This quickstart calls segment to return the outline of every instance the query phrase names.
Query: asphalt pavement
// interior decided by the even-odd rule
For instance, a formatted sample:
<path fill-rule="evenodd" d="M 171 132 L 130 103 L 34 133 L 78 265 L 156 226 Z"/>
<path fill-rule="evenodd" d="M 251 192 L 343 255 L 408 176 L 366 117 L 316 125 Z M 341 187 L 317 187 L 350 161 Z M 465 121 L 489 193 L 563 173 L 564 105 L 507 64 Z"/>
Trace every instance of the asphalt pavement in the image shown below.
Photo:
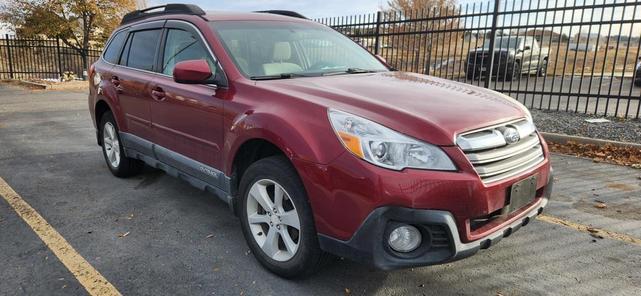
<path fill-rule="evenodd" d="M 128 179 L 118 179 L 110 175 L 97 145 L 84 93 L 28 91 L 0 85 L 0 176 L 88 262 L 123 295 L 509 295 L 641 295 L 641 171 L 562 155 L 552 155 L 557 179 L 553 198 L 542 219 L 538 219 L 491 248 L 465 260 L 444 265 L 386 272 L 337 258 L 314 276 L 303 280 L 291 281 L 278 278 L 262 268 L 249 252 L 239 226 L 239 222 L 221 201 L 157 170 L 147 169 L 139 176 Z M 6 201 L 0 197 L 0 295 L 84 295 L 88 293 L 78 279 Z M 595 204 L 603 202 L 607 207 L 598 209 Z M 592 234 L 587 226 L 600 230 Z"/>

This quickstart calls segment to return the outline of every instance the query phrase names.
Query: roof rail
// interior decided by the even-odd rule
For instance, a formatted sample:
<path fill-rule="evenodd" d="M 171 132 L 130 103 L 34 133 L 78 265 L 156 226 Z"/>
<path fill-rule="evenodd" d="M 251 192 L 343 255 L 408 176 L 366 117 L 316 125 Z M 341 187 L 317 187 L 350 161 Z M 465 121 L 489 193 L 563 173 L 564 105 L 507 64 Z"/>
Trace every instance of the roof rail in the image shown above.
<path fill-rule="evenodd" d="M 132 12 L 126 14 L 121 21 L 121 25 L 122 25 L 146 18 L 154 16 L 173 14 L 178 14 L 199 15 L 201 16 L 207 14 L 199 6 L 191 4 L 165 4 L 167 5 L 156 6 L 140 10 L 136 10 Z"/>
<path fill-rule="evenodd" d="M 308 19 L 306 17 L 299 13 L 294 11 L 282 10 L 267 10 L 263 11 L 255 11 L 258 13 L 264 13 L 281 15 L 291 17 L 304 19 Z"/>

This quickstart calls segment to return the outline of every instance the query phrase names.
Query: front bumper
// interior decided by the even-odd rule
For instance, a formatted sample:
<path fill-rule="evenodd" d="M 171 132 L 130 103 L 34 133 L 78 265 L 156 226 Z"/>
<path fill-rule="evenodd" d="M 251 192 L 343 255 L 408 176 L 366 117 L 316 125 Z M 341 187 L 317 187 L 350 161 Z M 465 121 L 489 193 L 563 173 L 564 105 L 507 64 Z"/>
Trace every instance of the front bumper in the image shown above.
<path fill-rule="evenodd" d="M 414 209 L 399 207 L 381 207 L 372 212 L 350 240 L 344 241 L 320 234 L 319 241 L 322 249 L 331 253 L 356 261 L 371 265 L 384 270 L 441 264 L 462 259 L 473 255 L 482 249 L 486 249 L 498 243 L 502 238 L 507 237 L 527 224 L 544 210 L 550 198 L 553 186 L 553 177 L 551 172 L 543 195 L 531 204 L 513 214 L 501 227 L 481 238 L 465 243 L 461 241 L 459 231 L 453 215 L 448 211 Z M 418 227 L 423 235 L 423 245 L 416 250 L 408 254 L 394 252 L 387 244 L 387 236 L 391 230 L 389 226 L 396 223 L 409 224 Z"/>

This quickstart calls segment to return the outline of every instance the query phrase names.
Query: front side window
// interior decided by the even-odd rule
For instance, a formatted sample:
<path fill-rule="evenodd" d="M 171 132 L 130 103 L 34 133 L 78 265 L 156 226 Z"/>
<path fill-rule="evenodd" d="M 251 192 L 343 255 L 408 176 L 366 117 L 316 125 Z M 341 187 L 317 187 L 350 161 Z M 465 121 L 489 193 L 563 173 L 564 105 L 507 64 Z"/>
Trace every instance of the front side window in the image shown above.
<path fill-rule="evenodd" d="M 343 35 L 331 29 L 321 25 L 310 23 L 271 21 L 220 21 L 210 23 L 211 27 L 217 32 L 227 51 L 239 70 L 246 76 L 250 78 L 296 74 L 303 76 L 318 76 L 333 73 L 350 72 L 356 70 L 360 72 L 365 71 L 389 71 L 379 60 L 357 44 Z"/>
<path fill-rule="evenodd" d="M 182 61 L 191 60 L 206 60 L 209 64 L 211 69 L 215 72 L 215 65 L 207 50 L 202 43 L 199 38 L 195 36 L 191 33 L 183 30 L 175 29 L 170 29 L 167 33 L 162 65 L 162 73 L 168 75 L 172 75 L 176 64 Z"/>
<path fill-rule="evenodd" d="M 127 35 L 125 31 L 122 31 L 115 34 L 112 39 L 105 51 L 103 55 L 104 59 L 110 63 L 114 64 L 118 63 L 118 59 L 119 59 L 122 47 L 126 39 Z"/>
<path fill-rule="evenodd" d="M 159 28 L 154 30 L 149 30 L 134 32 L 127 43 L 130 43 L 127 54 L 123 54 L 123 59 L 120 63 L 129 67 L 148 71 L 152 71 L 153 69 L 155 54 L 157 45 L 160 38 L 161 31 Z"/>

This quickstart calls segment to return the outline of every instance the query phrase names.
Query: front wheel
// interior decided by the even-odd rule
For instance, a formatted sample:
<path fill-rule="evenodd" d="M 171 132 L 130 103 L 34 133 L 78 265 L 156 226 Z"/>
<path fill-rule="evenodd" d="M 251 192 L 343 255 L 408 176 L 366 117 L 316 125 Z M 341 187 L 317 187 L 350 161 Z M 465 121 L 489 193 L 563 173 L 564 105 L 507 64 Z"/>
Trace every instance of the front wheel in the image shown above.
<path fill-rule="evenodd" d="M 105 160 L 109 169 L 112 173 L 114 175 L 121 178 L 132 176 L 140 172 L 144 165 L 140 160 L 130 158 L 126 157 L 122 143 L 120 139 L 118 127 L 111 112 L 107 112 L 102 117 L 100 123 L 100 133 L 102 144 L 102 149 Z"/>
<path fill-rule="evenodd" d="M 251 251 L 259 262 L 269 270 L 278 275 L 286 278 L 301 277 L 315 272 L 327 256 L 320 248 L 318 241 L 311 208 L 304 188 L 295 170 L 286 158 L 281 156 L 276 156 L 260 160 L 250 166 L 242 177 L 239 190 L 240 196 L 240 216 L 243 233 Z"/>

